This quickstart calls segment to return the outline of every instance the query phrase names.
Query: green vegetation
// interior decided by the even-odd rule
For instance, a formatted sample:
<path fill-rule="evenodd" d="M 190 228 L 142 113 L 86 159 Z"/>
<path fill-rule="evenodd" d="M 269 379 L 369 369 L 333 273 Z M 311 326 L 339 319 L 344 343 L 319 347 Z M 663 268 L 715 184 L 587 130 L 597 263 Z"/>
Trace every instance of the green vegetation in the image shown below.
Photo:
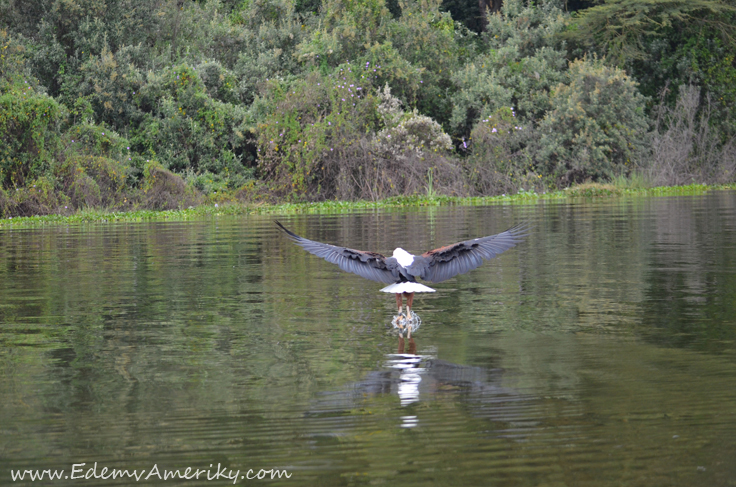
<path fill-rule="evenodd" d="M 104 223 L 146 221 L 176 221 L 215 217 L 223 217 L 250 214 L 330 214 L 387 208 L 398 208 L 432 206 L 470 206 L 496 204 L 528 204 L 544 200 L 572 200 L 588 198 L 693 195 L 718 190 L 736 190 L 736 184 L 713 186 L 698 184 L 684 186 L 644 188 L 633 186 L 631 181 L 618 179 L 615 184 L 586 183 L 555 191 L 540 193 L 522 190 L 515 194 L 480 197 L 459 197 L 436 195 L 423 195 L 399 196 L 377 201 L 331 201 L 275 204 L 243 204 L 235 203 L 192 206 L 186 209 L 168 210 L 143 210 L 120 212 L 91 209 L 84 209 L 70 215 L 55 214 L 25 217 L 12 217 L 0 220 L 0 227 L 21 227 L 54 224 Z"/>
<path fill-rule="evenodd" d="M 349 201 L 378 206 L 405 200 L 453 201 L 525 193 L 550 195 L 574 185 L 584 194 L 585 182 L 622 188 L 621 181 L 636 181 L 636 188 L 668 185 L 731 184 L 736 180 L 736 60 L 736 7 L 724 0 L 695 1 L 606 0 L 593 5 L 555 0 L 486 2 L 493 12 L 480 13 L 478 1 L 402 0 L 198 0 L 130 1 L 54 0 L 43 3 L 0 0 L 0 217 L 58 214 L 73 218 L 154 210 L 205 212 L 214 205 L 251 211 L 278 203 Z"/>

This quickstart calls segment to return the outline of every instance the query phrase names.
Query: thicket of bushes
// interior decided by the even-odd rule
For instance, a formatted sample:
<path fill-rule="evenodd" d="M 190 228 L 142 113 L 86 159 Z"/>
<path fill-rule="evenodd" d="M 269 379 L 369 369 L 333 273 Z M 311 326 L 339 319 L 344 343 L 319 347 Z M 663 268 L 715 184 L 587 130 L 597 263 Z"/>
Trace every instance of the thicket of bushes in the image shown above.
<path fill-rule="evenodd" d="M 637 172 L 657 184 L 734 181 L 736 120 L 732 107 L 736 99 L 734 7 L 719 0 L 700 0 L 694 3 L 610 0 L 570 13 L 556 0 L 505 0 L 499 12 L 479 17 L 477 1 L 401 0 L 177 0 L 55 0 L 51 2 L 0 0 L 0 216 L 72 211 L 87 206 L 117 208 L 190 206 L 212 198 L 315 200 L 377 198 L 429 191 L 458 195 L 481 195 L 566 186 L 575 182 L 608 180 Z M 650 12 L 647 26 L 632 21 L 631 14 L 641 10 Z M 604 19 L 610 29 L 599 30 Z"/>

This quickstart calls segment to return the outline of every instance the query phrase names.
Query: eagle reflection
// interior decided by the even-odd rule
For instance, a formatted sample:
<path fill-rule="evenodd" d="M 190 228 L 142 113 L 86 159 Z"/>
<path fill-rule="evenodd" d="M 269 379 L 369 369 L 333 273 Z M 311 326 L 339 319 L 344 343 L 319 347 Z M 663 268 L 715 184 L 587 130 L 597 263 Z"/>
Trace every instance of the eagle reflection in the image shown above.
<path fill-rule="evenodd" d="M 420 427 L 423 408 L 414 407 L 422 402 L 429 402 L 448 397 L 464 403 L 471 415 L 493 421 L 512 422 L 517 425 L 525 423 L 526 412 L 537 398 L 502 385 L 504 370 L 500 368 L 490 368 L 457 364 L 438 359 L 434 347 L 427 347 L 418 352 L 418 344 L 414 338 L 405 338 L 402 333 L 398 338 L 397 353 L 387 353 L 382 367 L 378 370 L 369 371 L 362 380 L 348 384 L 339 390 L 322 392 L 305 416 L 324 418 L 328 417 L 341 418 L 337 430 L 347 426 L 345 420 L 355 412 L 370 408 L 370 399 L 384 395 L 398 395 L 400 407 L 407 413 L 401 416 L 401 428 Z M 339 434 L 333 430 L 331 434 Z"/>

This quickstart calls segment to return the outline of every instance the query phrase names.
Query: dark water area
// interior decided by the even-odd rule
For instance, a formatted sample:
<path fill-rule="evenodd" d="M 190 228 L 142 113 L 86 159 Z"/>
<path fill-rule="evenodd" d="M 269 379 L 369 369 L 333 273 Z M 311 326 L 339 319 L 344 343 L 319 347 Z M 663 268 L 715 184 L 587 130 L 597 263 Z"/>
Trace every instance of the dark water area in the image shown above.
<path fill-rule="evenodd" d="M 497 233 L 525 220 L 532 225 L 527 241 L 474 271 L 434 286 L 435 294 L 417 295 L 413 305 L 423 322 L 411 341 L 400 339 L 390 324 L 396 308 L 393 296 L 378 292 L 383 285 L 347 273 L 303 251 L 281 235 L 269 216 L 252 216 L 199 221 L 116 224 L 0 230 L 0 485 L 228 485 L 230 479 L 208 480 L 221 467 L 242 477 L 273 469 L 285 470 L 291 478 L 260 480 L 236 479 L 238 485 L 564 486 L 736 485 L 736 192 L 714 192 L 703 196 L 629 199 L 480 207 L 451 207 L 278 217 L 285 225 L 306 238 L 389 254 L 397 245 L 416 253 L 468 238 Z M 12 480 L 13 471 L 65 470 L 58 481 Z M 102 468 L 143 472 L 141 480 L 104 478 Z M 165 471 L 202 469 L 199 480 L 163 479 Z"/>

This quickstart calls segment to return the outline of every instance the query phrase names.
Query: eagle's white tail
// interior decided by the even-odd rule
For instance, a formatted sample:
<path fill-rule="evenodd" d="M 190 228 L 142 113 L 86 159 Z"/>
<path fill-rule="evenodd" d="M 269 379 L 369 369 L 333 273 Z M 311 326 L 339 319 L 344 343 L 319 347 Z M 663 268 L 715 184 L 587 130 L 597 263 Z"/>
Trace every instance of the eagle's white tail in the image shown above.
<path fill-rule="evenodd" d="M 402 282 L 400 283 L 395 283 L 383 288 L 380 291 L 388 293 L 414 293 L 431 292 L 435 292 L 435 290 L 424 285 L 416 282 Z"/>

